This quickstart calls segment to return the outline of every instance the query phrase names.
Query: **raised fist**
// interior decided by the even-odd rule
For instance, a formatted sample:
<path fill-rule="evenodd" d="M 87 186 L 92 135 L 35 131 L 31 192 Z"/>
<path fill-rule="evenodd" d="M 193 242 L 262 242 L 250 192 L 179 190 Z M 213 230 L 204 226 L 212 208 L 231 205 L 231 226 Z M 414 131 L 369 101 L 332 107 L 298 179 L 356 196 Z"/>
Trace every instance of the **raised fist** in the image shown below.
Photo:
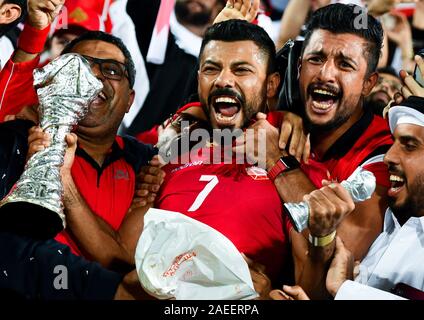
<path fill-rule="evenodd" d="M 37 29 L 41 30 L 45 28 L 52 23 L 61 10 L 65 0 L 28 0 L 28 21 L 31 26 Z"/>

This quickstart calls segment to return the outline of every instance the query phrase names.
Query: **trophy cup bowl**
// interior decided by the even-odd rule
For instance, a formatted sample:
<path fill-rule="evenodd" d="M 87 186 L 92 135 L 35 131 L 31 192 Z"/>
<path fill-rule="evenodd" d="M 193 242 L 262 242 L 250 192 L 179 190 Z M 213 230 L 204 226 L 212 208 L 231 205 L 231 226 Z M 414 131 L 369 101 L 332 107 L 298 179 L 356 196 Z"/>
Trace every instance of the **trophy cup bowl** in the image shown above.
<path fill-rule="evenodd" d="M 94 76 L 87 60 L 78 54 L 72 53 L 60 56 L 44 67 L 34 71 L 34 83 L 39 100 L 39 115 L 40 125 L 44 132 L 50 133 L 51 141 L 50 146 L 34 154 L 28 161 L 21 176 L 5 198 L 0 201 L 0 230 L 40 239 L 52 238 L 65 227 L 65 220 L 63 199 L 63 189 L 60 172 L 67 146 L 65 137 L 80 120 L 87 114 L 90 103 L 97 97 L 104 85 Z"/>
<path fill-rule="evenodd" d="M 343 181 L 340 183 L 350 194 L 354 202 L 359 202 L 364 201 L 370 198 L 376 187 L 376 180 L 373 173 L 360 167 L 358 167 L 347 180 Z M 284 203 L 284 209 L 290 219 L 294 228 L 297 232 L 301 232 L 308 227 L 309 221 L 309 206 L 307 202 L 303 201 L 298 203 Z"/>

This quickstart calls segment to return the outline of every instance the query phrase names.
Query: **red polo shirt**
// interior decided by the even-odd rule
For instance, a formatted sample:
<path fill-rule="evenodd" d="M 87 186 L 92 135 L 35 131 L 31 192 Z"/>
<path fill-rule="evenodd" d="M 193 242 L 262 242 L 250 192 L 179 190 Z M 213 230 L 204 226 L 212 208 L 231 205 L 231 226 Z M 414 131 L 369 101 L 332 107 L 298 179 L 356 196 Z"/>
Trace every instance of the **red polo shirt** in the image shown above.
<path fill-rule="evenodd" d="M 150 160 L 154 153 L 152 146 L 141 144 L 134 139 L 127 137 L 117 137 L 113 145 L 102 166 L 98 165 L 83 149 L 79 147 L 76 152 L 76 156 L 72 168 L 72 175 L 75 183 L 80 193 L 93 213 L 99 216 L 115 230 L 119 228 L 129 208 L 133 198 L 135 187 L 135 176 L 141 165 L 145 165 Z M 70 234 L 65 230 L 56 236 L 56 240 L 71 247 L 72 251 L 81 256 L 81 252 Z"/>

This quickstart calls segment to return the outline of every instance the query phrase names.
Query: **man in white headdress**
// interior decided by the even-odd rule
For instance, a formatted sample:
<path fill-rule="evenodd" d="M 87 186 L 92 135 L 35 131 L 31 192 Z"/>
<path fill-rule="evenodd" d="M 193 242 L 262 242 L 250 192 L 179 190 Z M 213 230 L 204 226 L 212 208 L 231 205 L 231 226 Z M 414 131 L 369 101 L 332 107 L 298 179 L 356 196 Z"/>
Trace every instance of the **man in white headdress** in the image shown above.
<path fill-rule="evenodd" d="M 389 109 L 389 119 L 390 129 L 396 141 L 386 154 L 384 160 L 389 169 L 391 186 L 388 191 L 389 201 L 389 207 L 385 214 L 383 231 L 375 241 L 359 266 L 359 272 L 354 281 L 350 281 L 353 259 L 350 258 L 341 242 L 336 247 L 335 257 L 327 275 L 327 289 L 337 299 L 397 299 L 401 298 L 387 292 L 394 292 L 409 298 L 418 299 L 423 296 L 424 284 L 424 274 L 422 267 L 424 260 L 424 164 L 422 160 L 424 156 L 424 98 L 411 96 L 400 105 Z"/>

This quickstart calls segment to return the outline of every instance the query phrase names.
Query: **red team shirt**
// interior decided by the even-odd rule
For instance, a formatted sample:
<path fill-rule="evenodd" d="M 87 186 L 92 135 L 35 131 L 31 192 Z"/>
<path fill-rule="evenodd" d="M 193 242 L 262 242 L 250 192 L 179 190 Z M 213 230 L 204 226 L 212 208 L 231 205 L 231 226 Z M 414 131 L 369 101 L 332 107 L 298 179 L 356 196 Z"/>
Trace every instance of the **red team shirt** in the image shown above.
<path fill-rule="evenodd" d="M 302 164 L 302 169 L 317 188 L 322 187 L 322 179 L 332 180 L 340 182 L 347 179 L 361 164 L 366 169 L 372 172 L 376 178 L 376 184 L 386 188 L 390 188 L 389 175 L 387 166 L 383 161 L 384 155 L 393 143 L 390 131 L 386 120 L 367 111 L 358 122 L 353 125 L 346 133 L 339 138 L 323 156 L 319 156 L 313 152 L 308 164 Z"/>
<path fill-rule="evenodd" d="M 135 188 L 135 175 L 141 165 L 146 165 L 148 160 L 150 160 L 154 153 L 153 148 L 142 145 L 136 142 L 132 143 L 130 140 L 117 136 L 115 141 L 101 168 L 81 147 L 77 149 L 75 159 L 71 169 L 72 175 L 77 188 L 91 210 L 95 214 L 100 217 L 113 228 L 114 231 L 118 230 L 132 202 Z M 72 252 L 78 255 L 83 254 L 74 239 L 66 229 L 56 236 L 55 240 L 67 245 L 71 248 Z"/>
<path fill-rule="evenodd" d="M 203 153 L 207 155 L 192 159 L 187 165 L 173 164 L 165 166 L 166 176 L 156 206 L 161 209 L 181 212 L 218 230 L 233 242 L 240 251 L 266 266 L 266 271 L 273 281 L 283 269 L 283 264 L 289 260 L 289 232 L 292 226 L 282 208 L 282 203 L 274 185 L 266 176 L 266 172 L 240 165 L 220 164 L 206 164 L 204 160 L 209 160 L 208 152 Z M 321 179 L 333 179 L 339 181 L 347 179 L 359 165 L 367 164 L 363 167 L 375 174 L 378 185 L 389 187 L 387 166 L 383 162 L 383 156 L 392 143 L 390 132 L 386 121 L 366 111 L 361 119 L 355 124 L 320 158 L 315 153 L 307 165 L 302 163 L 302 168 L 317 188 L 322 187 Z M 267 120 L 276 127 L 280 127 L 282 119 L 281 113 L 270 113 Z"/>
<path fill-rule="evenodd" d="M 312 148 L 310 157 L 308 164 L 302 163 L 301 168 L 311 181 L 317 188 L 321 188 L 323 179 L 336 181 L 340 182 L 346 179 L 360 166 L 373 173 L 376 178 L 376 183 L 381 186 L 388 188 L 390 187 L 389 177 L 387 165 L 383 161 L 384 155 L 392 145 L 393 141 L 387 121 L 381 117 L 374 115 L 370 110 L 366 109 L 362 117 L 335 142 L 324 155 L 317 155 Z M 267 119 L 275 127 L 280 128 L 283 118 L 282 113 L 276 112 L 272 112 L 268 114 Z"/>
<path fill-rule="evenodd" d="M 156 204 L 157 208 L 179 212 L 206 224 L 217 230 L 227 237 L 237 248 L 241 252 L 258 262 L 266 266 L 266 272 L 274 282 L 280 276 L 289 251 L 288 240 L 288 234 L 291 227 L 289 220 L 283 213 L 282 203 L 274 185 L 267 177 L 265 171 L 255 167 L 247 167 L 243 165 L 221 164 L 205 164 L 207 157 L 201 155 L 186 164 L 170 164 L 165 166 L 166 177 Z M 203 154 L 208 154 L 208 148 L 205 148 Z"/>
<path fill-rule="evenodd" d="M 167 175 L 157 202 L 157 208 L 180 212 L 207 224 L 219 231 L 232 241 L 239 250 L 258 262 L 264 264 L 271 279 L 276 280 L 286 262 L 289 251 L 288 236 L 291 225 L 282 209 L 282 204 L 274 185 L 262 172 L 262 179 L 253 173 L 249 174 L 246 169 L 224 164 L 209 165 L 202 163 L 202 159 L 196 159 L 189 166 L 169 165 L 164 168 Z M 320 156 L 313 153 L 308 165 L 303 164 L 302 169 L 316 186 L 320 188 L 322 179 L 344 180 L 360 165 L 371 159 L 365 168 L 373 172 L 379 185 L 389 187 L 387 167 L 382 161 L 382 156 L 392 144 L 389 128 L 385 120 L 373 115 L 369 112 L 365 112 L 364 116 L 337 141 L 324 156 Z M 134 176 L 124 160 L 118 161 L 105 171 L 100 171 L 85 157 L 81 158 L 77 155 L 72 172 L 78 188 L 93 211 L 104 219 L 116 230 L 120 225 L 131 200 L 134 187 Z M 18 113 L 22 106 L 37 103 L 37 97 L 32 86 L 32 72 L 38 62 L 38 58 L 25 63 L 13 64 L 10 60 L 0 74 L 0 88 L 2 88 L 0 104 L 0 122 L 5 115 Z M 75 253 L 80 253 L 77 246 L 65 231 L 56 238 L 61 242 L 70 245 Z M 270 113 L 267 120 L 279 129 L 282 118 L 280 113 Z M 25 88 L 29 88 L 26 95 L 16 95 Z M 115 169 L 126 173 L 122 175 L 116 174 Z"/>

